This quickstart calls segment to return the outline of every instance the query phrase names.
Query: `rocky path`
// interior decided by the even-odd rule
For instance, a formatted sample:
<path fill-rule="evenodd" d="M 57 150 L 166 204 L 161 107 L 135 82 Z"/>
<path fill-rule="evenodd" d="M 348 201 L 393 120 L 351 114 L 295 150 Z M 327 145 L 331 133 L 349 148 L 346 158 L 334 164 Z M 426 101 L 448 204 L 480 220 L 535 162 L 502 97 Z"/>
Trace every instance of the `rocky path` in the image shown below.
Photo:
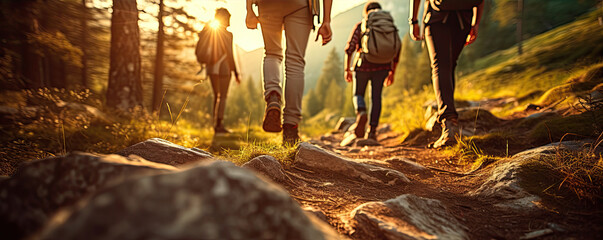
<path fill-rule="evenodd" d="M 196 148 L 187 148 L 159 139 L 150 139 L 122 150 L 115 155 L 76 153 L 25 163 L 12 177 L 0 179 L 0 230 L 4 239 L 168 239 L 472 239 L 598 239 L 602 238 L 601 213 L 597 208 L 584 209 L 566 205 L 559 205 L 524 189 L 520 175 L 526 162 L 553 154 L 563 148 L 574 148 L 582 146 L 577 141 L 531 149 L 488 165 L 470 174 L 459 174 L 467 171 L 464 166 L 455 164 L 456 160 L 436 150 L 400 145 L 396 134 L 384 130 L 380 136 L 381 145 L 340 147 L 343 134 L 334 134 L 299 144 L 292 165 L 284 166 L 273 157 L 266 155 L 256 157 L 239 167 Z"/>
<path fill-rule="evenodd" d="M 280 182 L 298 202 L 336 228 L 341 233 L 357 239 L 528 239 L 544 237 L 555 239 L 574 237 L 581 239 L 596 239 L 601 237 L 601 227 L 593 220 L 602 218 L 568 210 L 542 200 L 539 196 L 529 193 L 520 186 L 518 172 L 522 163 L 556 151 L 559 147 L 549 146 L 522 153 L 467 175 L 459 174 L 468 171 L 464 165 L 457 165 L 455 159 L 436 150 L 417 147 L 401 146 L 395 133 L 384 131 L 380 136 L 381 146 L 362 146 L 340 147 L 343 134 L 330 134 L 301 145 L 296 157 L 294 166 L 283 171 L 287 177 Z"/>

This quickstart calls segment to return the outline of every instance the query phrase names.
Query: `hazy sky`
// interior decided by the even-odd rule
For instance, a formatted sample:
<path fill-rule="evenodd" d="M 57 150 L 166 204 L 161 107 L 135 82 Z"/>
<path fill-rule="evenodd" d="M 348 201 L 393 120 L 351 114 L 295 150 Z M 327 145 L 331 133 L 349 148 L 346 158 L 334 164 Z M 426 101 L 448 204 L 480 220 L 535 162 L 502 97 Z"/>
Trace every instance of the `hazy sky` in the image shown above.
<path fill-rule="evenodd" d="M 213 18 L 214 9 L 220 7 L 226 7 L 231 13 L 231 25 L 229 30 L 233 32 L 235 43 L 247 51 L 262 47 L 263 47 L 263 44 L 260 30 L 248 30 L 245 25 L 244 20 L 246 12 L 245 5 L 245 0 L 227 0 L 223 2 L 218 2 L 210 0 L 199 0 L 186 3 L 191 6 L 186 8 L 187 10 L 202 20 L 207 20 Z M 334 0 L 332 17 L 359 4 L 368 1 L 366 0 Z"/>

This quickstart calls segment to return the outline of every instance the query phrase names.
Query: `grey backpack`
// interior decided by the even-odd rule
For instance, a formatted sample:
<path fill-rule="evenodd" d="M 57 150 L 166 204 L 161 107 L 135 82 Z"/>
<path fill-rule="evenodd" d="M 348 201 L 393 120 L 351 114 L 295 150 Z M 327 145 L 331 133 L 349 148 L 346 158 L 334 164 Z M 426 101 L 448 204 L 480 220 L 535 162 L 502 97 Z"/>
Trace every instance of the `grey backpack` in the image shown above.
<path fill-rule="evenodd" d="M 465 10 L 469 10 L 483 2 L 483 0 L 430 0 L 430 4 L 433 9 L 437 11 L 448 11 Z"/>
<path fill-rule="evenodd" d="M 363 21 L 361 26 L 362 32 L 361 44 L 362 48 L 361 51 L 363 59 L 369 62 L 379 64 L 391 63 L 401 48 L 401 41 L 399 36 L 397 27 L 395 26 L 393 18 L 389 12 L 380 10 L 371 12 L 368 15 Z"/>

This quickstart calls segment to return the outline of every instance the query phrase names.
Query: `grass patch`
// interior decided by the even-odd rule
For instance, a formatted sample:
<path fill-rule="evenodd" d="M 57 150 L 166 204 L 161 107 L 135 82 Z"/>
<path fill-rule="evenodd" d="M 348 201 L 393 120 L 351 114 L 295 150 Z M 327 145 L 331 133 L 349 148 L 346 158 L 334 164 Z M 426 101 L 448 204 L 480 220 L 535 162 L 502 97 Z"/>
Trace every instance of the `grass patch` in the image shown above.
<path fill-rule="evenodd" d="M 588 137 L 596 138 L 602 131 L 601 126 L 603 126 L 603 108 L 591 111 L 587 111 L 580 114 L 567 116 L 566 117 L 560 116 L 552 117 L 549 119 L 539 123 L 527 134 L 533 143 L 537 145 L 560 141 L 563 138 L 570 140 L 574 138 L 590 138 Z"/>
<path fill-rule="evenodd" d="M 280 144 L 280 134 L 269 134 L 261 130 L 259 126 L 239 124 L 232 129 L 233 133 L 226 135 L 214 135 L 213 130 L 210 126 L 185 117 L 185 106 L 171 110 L 172 114 L 161 118 L 142 109 L 137 109 L 125 114 L 105 109 L 99 98 L 88 91 L 72 91 L 60 89 L 37 89 L 39 90 L 5 91 L 0 97 L 0 105 L 13 109 L 17 114 L 2 116 L 4 120 L 0 123 L 0 143 L 2 175 L 11 175 L 18 166 L 27 161 L 60 155 L 73 151 L 93 152 L 105 154 L 114 153 L 139 142 L 152 138 L 161 138 L 185 147 L 197 147 L 219 155 L 229 150 L 241 148 L 255 142 L 265 142 L 269 144 Z"/>
<path fill-rule="evenodd" d="M 601 143 L 601 139 L 598 142 L 589 148 L 577 151 L 561 150 L 557 151 L 556 154 L 533 161 L 524 164 L 520 173 L 523 180 L 522 183 L 526 189 L 535 193 L 543 193 L 551 197 L 556 200 L 569 202 L 582 201 L 587 201 L 600 204 L 603 199 L 603 155 L 595 150 Z"/>
<path fill-rule="evenodd" d="M 263 155 L 269 155 L 274 157 L 285 167 L 289 167 L 292 165 L 295 158 L 296 150 L 296 146 L 284 146 L 281 144 L 272 143 L 268 142 L 254 142 L 243 146 L 237 150 L 228 150 L 223 154 L 226 158 L 238 165 L 241 165 L 247 162 L 256 157 Z"/>
<path fill-rule="evenodd" d="M 463 139 L 458 139 L 457 144 L 448 148 L 443 151 L 448 154 L 454 156 L 458 158 L 457 164 L 470 166 L 469 172 L 484 166 L 500 160 L 501 158 L 486 154 L 484 152 L 476 143 L 473 137 Z"/>

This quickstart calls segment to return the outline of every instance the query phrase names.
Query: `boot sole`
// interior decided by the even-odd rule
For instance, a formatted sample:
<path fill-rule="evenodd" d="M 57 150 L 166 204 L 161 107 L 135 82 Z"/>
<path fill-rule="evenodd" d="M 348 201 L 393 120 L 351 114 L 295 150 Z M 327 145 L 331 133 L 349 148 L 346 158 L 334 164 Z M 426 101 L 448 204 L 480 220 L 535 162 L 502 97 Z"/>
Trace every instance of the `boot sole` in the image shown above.
<path fill-rule="evenodd" d="M 280 108 L 272 107 L 266 110 L 263 121 L 263 130 L 267 132 L 280 132 L 282 131 L 281 118 Z"/>

